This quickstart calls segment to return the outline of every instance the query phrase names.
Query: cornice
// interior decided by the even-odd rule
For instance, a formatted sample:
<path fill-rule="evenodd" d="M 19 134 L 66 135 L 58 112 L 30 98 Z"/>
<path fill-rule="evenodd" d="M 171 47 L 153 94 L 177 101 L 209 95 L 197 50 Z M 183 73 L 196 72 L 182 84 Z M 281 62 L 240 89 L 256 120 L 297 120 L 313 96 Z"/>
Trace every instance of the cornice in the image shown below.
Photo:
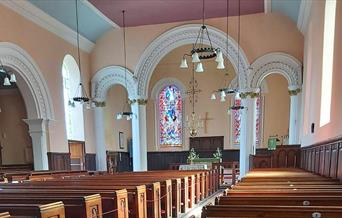
<path fill-rule="evenodd" d="M 77 46 L 77 33 L 73 30 L 60 22 L 29 2 L 25 0 L 25 1 L 1 0 L 0 3 L 1 4 L 11 9 L 22 16 L 40 26 L 41 27 L 58 36 L 74 46 Z M 84 52 L 90 53 L 95 45 L 95 44 L 80 34 L 80 47 Z"/>

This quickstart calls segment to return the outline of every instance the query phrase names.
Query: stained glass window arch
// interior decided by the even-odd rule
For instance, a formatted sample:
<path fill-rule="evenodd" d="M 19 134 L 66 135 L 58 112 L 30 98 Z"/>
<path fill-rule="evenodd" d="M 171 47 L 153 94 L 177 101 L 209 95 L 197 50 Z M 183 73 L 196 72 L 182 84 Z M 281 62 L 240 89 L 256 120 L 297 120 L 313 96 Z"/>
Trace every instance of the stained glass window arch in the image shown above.
<path fill-rule="evenodd" d="M 256 98 L 256 106 L 255 110 L 256 121 L 255 125 L 256 139 L 255 143 L 256 148 L 260 147 L 262 142 L 262 135 L 263 121 L 262 123 L 263 117 L 263 98 L 264 97 L 260 96 Z M 240 110 L 234 110 L 231 112 L 232 120 L 232 142 L 234 146 L 239 146 L 241 141 L 241 125 L 242 111 Z M 235 103 L 236 107 L 241 105 L 241 99 L 237 94 L 233 100 L 233 104 Z"/>
<path fill-rule="evenodd" d="M 157 99 L 158 117 L 157 115 L 158 131 L 158 135 L 159 145 L 170 146 L 181 146 L 183 143 L 183 103 L 182 92 L 180 88 L 175 84 L 168 84 L 163 86 L 158 93 Z"/>

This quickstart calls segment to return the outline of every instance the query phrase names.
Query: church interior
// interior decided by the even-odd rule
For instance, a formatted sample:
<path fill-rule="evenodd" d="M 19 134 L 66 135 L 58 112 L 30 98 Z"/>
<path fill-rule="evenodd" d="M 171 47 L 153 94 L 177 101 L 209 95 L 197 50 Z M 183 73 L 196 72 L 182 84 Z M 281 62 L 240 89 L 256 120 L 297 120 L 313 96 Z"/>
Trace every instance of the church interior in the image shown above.
<path fill-rule="evenodd" d="M 286 218 L 342 218 L 342 120 L 338 111 L 342 111 L 342 86 L 337 85 L 342 81 L 342 63 L 339 59 L 342 55 L 342 0 L 0 0 L 0 171 L 0 217 L 81 218 L 168 218 L 245 217 Z"/>

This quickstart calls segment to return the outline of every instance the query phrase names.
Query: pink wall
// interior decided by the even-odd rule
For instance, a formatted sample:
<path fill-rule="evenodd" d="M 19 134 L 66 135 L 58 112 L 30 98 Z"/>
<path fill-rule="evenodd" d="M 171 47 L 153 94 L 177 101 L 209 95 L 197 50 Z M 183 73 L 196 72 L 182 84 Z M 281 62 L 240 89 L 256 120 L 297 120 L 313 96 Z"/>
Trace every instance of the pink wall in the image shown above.
<path fill-rule="evenodd" d="M 105 136 L 106 150 L 113 151 L 127 151 L 127 147 L 126 140 L 132 138 L 132 121 L 128 121 L 124 119 L 120 120 L 115 119 L 118 112 L 122 112 L 123 108 L 123 102 L 126 102 L 127 102 L 128 96 L 127 92 L 124 87 L 120 85 L 116 85 L 109 89 L 106 100 L 106 107 L 104 107 L 104 116 L 105 132 Z M 119 149 L 119 132 L 123 132 L 125 139 L 125 144 L 124 149 Z M 130 111 L 130 106 L 126 103 L 125 110 Z"/>
<path fill-rule="evenodd" d="M 341 120 L 342 102 L 341 94 L 342 90 L 341 82 L 342 80 L 342 63 L 340 59 L 342 56 L 342 41 L 340 40 L 342 37 L 342 2 L 337 0 L 335 35 L 334 61 L 333 68 L 332 100 L 331 111 L 331 122 L 321 128 L 319 127 L 320 117 L 321 80 L 322 74 L 322 60 L 323 44 L 324 22 L 324 15 L 325 1 L 313 1 L 312 10 L 308 30 L 306 34 L 304 68 L 305 84 L 305 90 L 303 94 L 306 98 L 304 102 L 304 113 L 302 145 L 307 146 L 315 143 L 342 136 L 342 124 Z M 310 134 L 310 127 L 311 123 L 315 123 L 315 134 Z"/>
<path fill-rule="evenodd" d="M 28 128 L 22 119 L 26 119 L 27 117 L 25 105 L 20 92 L 19 89 L 10 89 L 6 90 L 2 89 L 0 92 L 0 106 L 1 110 L 0 115 L 0 144 L 2 147 L 2 164 L 19 164 L 32 163 L 32 144 L 31 139 L 28 133 Z"/>
<path fill-rule="evenodd" d="M 265 13 L 241 16 L 241 45 L 245 52 L 251 64 L 257 58 L 267 53 L 276 51 L 287 53 L 295 57 L 299 60 L 303 60 L 303 36 L 297 28 L 295 23 L 285 16 L 275 13 L 264 14 Z M 157 36 L 170 29 L 177 26 L 189 23 L 200 23 L 200 21 L 190 21 L 188 22 L 179 22 L 163 24 L 134 27 L 127 28 L 126 36 L 127 44 L 128 68 L 133 71 L 140 57 L 144 50 Z M 123 60 L 122 31 L 117 29 L 108 32 L 97 41 L 95 48 L 91 54 L 92 65 L 91 67 L 93 75 L 103 67 L 111 65 L 123 65 Z M 206 20 L 207 24 L 226 31 L 226 18 L 215 18 Z M 237 17 L 229 17 L 229 33 L 237 42 Z"/>
<path fill-rule="evenodd" d="M 1 18 L 0 23 L 0 27 L 2 30 L 0 40 L 13 43 L 19 46 L 29 53 L 40 69 L 46 82 L 52 98 L 55 115 L 55 120 L 50 122 L 50 126 L 51 126 L 49 134 L 50 138 L 50 146 L 49 151 L 58 152 L 68 152 L 64 117 L 63 100 L 62 77 L 61 71 L 63 59 L 66 54 L 70 54 L 75 57 L 77 57 L 77 52 L 76 48 L 62 39 L 35 24 L 7 8 L 1 5 L 0 10 Z M 93 121 L 91 112 L 85 112 L 86 142 L 86 148 L 87 152 L 95 152 L 92 125 Z M 85 84 L 89 88 L 90 74 L 90 61 L 88 53 L 81 52 L 82 62 L 82 68 Z"/>

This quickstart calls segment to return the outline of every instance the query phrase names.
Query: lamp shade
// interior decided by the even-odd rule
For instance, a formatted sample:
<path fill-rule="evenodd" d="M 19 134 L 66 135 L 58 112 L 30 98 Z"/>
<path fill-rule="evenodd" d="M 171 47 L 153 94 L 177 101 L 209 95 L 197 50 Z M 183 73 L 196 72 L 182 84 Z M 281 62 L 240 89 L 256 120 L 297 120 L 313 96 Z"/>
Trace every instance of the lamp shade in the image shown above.
<path fill-rule="evenodd" d="M 188 66 L 186 58 L 182 58 L 180 66 L 180 68 L 184 69 L 188 68 Z"/>
<path fill-rule="evenodd" d="M 203 66 L 201 62 L 199 63 L 198 63 L 196 68 L 196 72 L 201 73 L 199 72 L 204 72 Z"/>
<path fill-rule="evenodd" d="M 211 100 L 216 100 L 216 96 L 215 93 L 212 93 L 211 98 Z"/>
<path fill-rule="evenodd" d="M 121 120 L 122 118 L 122 114 L 120 113 L 118 113 L 116 117 L 117 120 Z"/>
<path fill-rule="evenodd" d="M 225 102 L 226 101 L 225 96 L 222 96 L 221 94 L 220 100 L 221 102 Z"/>
<path fill-rule="evenodd" d="M 11 74 L 10 77 L 10 82 L 12 83 L 16 83 L 16 78 L 15 74 Z"/>
<path fill-rule="evenodd" d="M 220 61 L 219 63 L 218 61 L 217 69 L 225 69 L 224 62 L 225 61 Z"/>
<path fill-rule="evenodd" d="M 3 85 L 6 86 L 10 86 L 11 85 L 10 81 L 8 77 L 6 77 L 5 76 Z"/>
<path fill-rule="evenodd" d="M 195 63 L 199 63 L 200 61 L 199 56 L 200 55 L 196 52 L 192 54 L 192 62 Z"/>
<path fill-rule="evenodd" d="M 218 51 L 217 54 L 215 61 L 218 62 L 223 62 L 224 58 L 223 60 L 223 55 L 221 51 Z"/>
<path fill-rule="evenodd" d="M 222 97 L 226 97 L 226 94 L 224 90 L 223 89 L 220 93 L 221 97 L 222 99 Z"/>

